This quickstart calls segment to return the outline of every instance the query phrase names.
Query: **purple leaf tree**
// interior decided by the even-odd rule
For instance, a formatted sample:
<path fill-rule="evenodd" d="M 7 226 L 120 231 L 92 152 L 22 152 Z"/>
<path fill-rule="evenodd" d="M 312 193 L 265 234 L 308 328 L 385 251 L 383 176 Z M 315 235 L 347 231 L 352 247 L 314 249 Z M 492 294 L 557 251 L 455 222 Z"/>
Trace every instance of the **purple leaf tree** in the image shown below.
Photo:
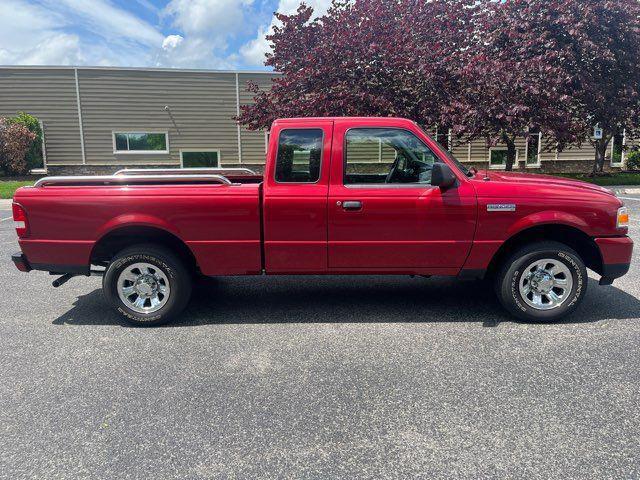
<path fill-rule="evenodd" d="M 473 0 L 437 0 L 430 2 L 411 0 L 335 1 L 325 16 L 312 19 L 312 9 L 302 4 L 293 16 L 277 15 L 281 23 L 268 38 L 272 46 L 265 63 L 284 75 L 275 79 L 269 92 L 261 92 L 256 85 L 248 85 L 255 94 L 255 104 L 244 106 L 238 120 L 252 129 L 267 128 L 275 118 L 318 116 L 402 116 L 414 119 L 425 126 L 440 123 L 441 103 L 450 101 L 450 90 L 456 86 L 456 67 L 453 54 L 461 42 L 460 36 L 467 36 L 471 30 L 470 19 L 475 8 Z"/>
<path fill-rule="evenodd" d="M 255 104 L 243 106 L 238 121 L 252 129 L 267 128 L 276 117 L 349 115 L 410 117 L 423 125 L 448 127 L 460 139 L 484 138 L 491 144 L 503 143 L 507 148 L 507 170 L 512 170 L 517 156 L 515 138 L 542 133 L 549 148 L 561 148 L 590 140 L 597 151 L 594 171 L 601 171 L 609 140 L 625 130 L 628 136 L 635 133 L 639 124 L 640 80 L 640 2 L 633 0 L 509 0 L 501 2 L 486 0 L 354 0 L 336 0 L 326 15 L 313 19 L 312 9 L 302 4 L 293 16 L 277 15 L 281 23 L 268 38 L 273 48 L 265 63 L 284 75 L 275 79 L 271 91 L 260 91 L 256 85 L 248 86 L 255 94 Z M 604 130 L 602 141 L 589 138 L 595 124 Z"/>

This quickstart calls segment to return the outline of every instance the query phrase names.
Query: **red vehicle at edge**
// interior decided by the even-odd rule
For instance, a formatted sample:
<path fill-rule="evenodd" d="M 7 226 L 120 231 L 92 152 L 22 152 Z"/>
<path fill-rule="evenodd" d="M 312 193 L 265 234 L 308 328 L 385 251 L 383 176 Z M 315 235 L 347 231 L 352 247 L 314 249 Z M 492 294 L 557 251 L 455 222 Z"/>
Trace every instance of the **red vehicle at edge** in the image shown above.
<path fill-rule="evenodd" d="M 188 303 L 193 275 L 326 274 L 406 274 L 491 278 L 502 305 L 516 317 L 536 321 L 553 321 L 574 310 L 587 292 L 587 267 L 601 275 L 600 284 L 608 284 L 628 271 L 633 243 L 627 235 L 628 216 L 622 202 L 608 190 L 582 182 L 540 175 L 468 170 L 410 120 L 392 118 L 309 118 L 277 120 L 272 127 L 264 177 L 239 169 L 125 171 L 111 176 L 46 178 L 16 192 L 13 209 L 21 251 L 12 257 L 19 271 L 42 270 L 63 276 L 53 283 L 56 287 L 75 275 L 103 274 L 103 289 L 110 302 L 131 324 L 156 325 L 175 317 Z"/>

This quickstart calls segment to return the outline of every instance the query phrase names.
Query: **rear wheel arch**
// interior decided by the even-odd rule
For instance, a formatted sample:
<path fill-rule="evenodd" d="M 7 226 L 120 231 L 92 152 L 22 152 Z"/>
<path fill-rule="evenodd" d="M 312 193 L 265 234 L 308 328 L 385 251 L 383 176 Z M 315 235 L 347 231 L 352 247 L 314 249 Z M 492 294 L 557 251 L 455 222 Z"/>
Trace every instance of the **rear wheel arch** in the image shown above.
<path fill-rule="evenodd" d="M 95 244 L 92 250 L 90 258 L 91 264 L 107 266 L 116 255 L 123 250 L 134 245 L 145 244 L 157 245 L 166 248 L 174 253 L 184 264 L 189 270 L 196 271 L 198 266 L 196 257 L 186 243 L 176 235 L 166 230 L 156 227 L 140 225 L 132 225 L 116 228 L 103 235 Z"/>
<path fill-rule="evenodd" d="M 487 277 L 493 277 L 500 268 L 503 262 L 509 258 L 514 252 L 528 244 L 543 241 L 553 241 L 561 243 L 573 249 L 580 257 L 588 268 L 598 273 L 602 273 L 602 258 L 598 247 L 593 238 L 578 228 L 564 224 L 556 224 L 550 223 L 524 229 L 514 234 L 502 244 L 491 260 L 487 269 Z"/>

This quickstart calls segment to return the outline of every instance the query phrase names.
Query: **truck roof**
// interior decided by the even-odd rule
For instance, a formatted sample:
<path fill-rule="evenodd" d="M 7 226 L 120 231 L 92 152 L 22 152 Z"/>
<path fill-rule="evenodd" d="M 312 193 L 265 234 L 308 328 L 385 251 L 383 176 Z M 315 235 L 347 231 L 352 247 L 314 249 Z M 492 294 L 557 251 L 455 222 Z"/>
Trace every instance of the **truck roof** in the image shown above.
<path fill-rule="evenodd" d="M 402 121 L 414 123 L 413 121 L 405 118 L 399 117 L 385 117 L 381 116 L 371 117 L 348 117 L 333 116 L 329 117 L 308 117 L 288 118 L 284 118 L 276 119 L 273 123 L 300 123 L 320 121 L 324 120 L 335 121 L 339 120 L 342 121 L 366 121 L 377 120 L 398 121 Z"/>

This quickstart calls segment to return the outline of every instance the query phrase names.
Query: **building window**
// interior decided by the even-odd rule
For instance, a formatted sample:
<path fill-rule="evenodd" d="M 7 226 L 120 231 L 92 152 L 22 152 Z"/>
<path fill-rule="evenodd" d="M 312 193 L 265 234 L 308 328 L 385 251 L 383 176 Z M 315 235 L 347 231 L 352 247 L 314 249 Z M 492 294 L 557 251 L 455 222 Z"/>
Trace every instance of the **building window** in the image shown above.
<path fill-rule="evenodd" d="M 160 133 L 156 132 L 113 132 L 114 141 L 114 153 L 169 153 L 168 148 L 168 134 L 165 132 Z"/>
<path fill-rule="evenodd" d="M 495 169 L 503 169 L 506 167 L 507 157 L 507 148 L 490 148 L 489 153 L 489 160 L 490 168 Z M 517 164 L 517 157 L 516 162 Z"/>
<path fill-rule="evenodd" d="M 219 167 L 220 159 L 220 152 L 217 150 L 199 150 L 195 151 L 187 150 L 180 150 L 181 166 L 183 168 L 215 168 Z"/>
<path fill-rule="evenodd" d="M 541 136 L 541 132 L 538 133 L 531 133 L 527 139 L 525 150 L 526 164 L 527 167 L 540 167 L 540 156 Z"/>
<path fill-rule="evenodd" d="M 276 164 L 275 178 L 277 182 L 286 183 L 316 183 L 319 179 L 322 153 L 323 133 L 322 129 L 288 129 L 280 132 Z"/>
<path fill-rule="evenodd" d="M 451 152 L 451 129 L 444 127 L 437 127 L 435 137 L 436 141 L 446 150 Z"/>
<path fill-rule="evenodd" d="M 624 160 L 624 151 L 626 143 L 626 136 L 624 130 L 622 134 L 617 134 L 612 137 L 611 154 L 611 166 L 622 167 Z"/>

